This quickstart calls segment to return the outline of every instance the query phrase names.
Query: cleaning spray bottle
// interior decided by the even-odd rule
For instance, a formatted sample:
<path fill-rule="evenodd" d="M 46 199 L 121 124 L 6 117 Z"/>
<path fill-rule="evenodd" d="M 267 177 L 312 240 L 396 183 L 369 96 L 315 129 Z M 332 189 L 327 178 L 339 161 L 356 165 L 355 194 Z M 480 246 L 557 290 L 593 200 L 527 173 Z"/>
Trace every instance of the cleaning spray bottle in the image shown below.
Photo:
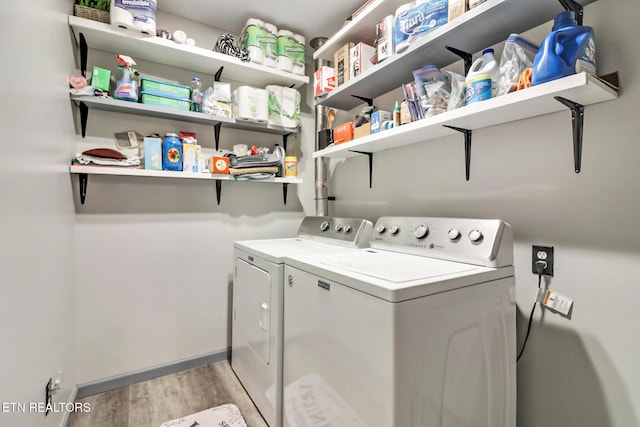
<path fill-rule="evenodd" d="M 136 65 L 135 61 L 128 56 L 119 54 L 117 55 L 118 61 L 118 66 L 122 71 L 121 79 L 117 83 L 114 96 L 117 99 L 135 102 L 138 102 L 138 92 L 137 71 L 132 68 L 132 65 Z"/>

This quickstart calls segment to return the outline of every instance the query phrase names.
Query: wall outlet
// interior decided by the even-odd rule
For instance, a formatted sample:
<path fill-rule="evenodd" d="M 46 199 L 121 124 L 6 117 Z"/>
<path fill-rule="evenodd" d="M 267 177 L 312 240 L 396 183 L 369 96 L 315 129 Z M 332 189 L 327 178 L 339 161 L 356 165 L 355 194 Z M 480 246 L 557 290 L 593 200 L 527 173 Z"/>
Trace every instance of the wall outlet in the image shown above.
<path fill-rule="evenodd" d="M 532 274 L 539 274 L 549 276 L 553 276 L 554 266 L 554 247 L 534 245 L 532 247 Z"/>

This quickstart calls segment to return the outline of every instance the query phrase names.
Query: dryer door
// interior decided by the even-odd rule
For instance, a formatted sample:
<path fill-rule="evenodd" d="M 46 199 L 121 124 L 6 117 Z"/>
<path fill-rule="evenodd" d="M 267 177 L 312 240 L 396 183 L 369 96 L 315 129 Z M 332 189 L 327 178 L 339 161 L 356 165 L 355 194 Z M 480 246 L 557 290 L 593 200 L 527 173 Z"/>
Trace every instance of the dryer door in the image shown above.
<path fill-rule="evenodd" d="M 268 272 L 237 257 L 236 264 L 236 279 L 234 283 L 234 346 L 248 347 L 266 364 L 270 364 L 271 308 L 271 290 L 272 280 Z"/>

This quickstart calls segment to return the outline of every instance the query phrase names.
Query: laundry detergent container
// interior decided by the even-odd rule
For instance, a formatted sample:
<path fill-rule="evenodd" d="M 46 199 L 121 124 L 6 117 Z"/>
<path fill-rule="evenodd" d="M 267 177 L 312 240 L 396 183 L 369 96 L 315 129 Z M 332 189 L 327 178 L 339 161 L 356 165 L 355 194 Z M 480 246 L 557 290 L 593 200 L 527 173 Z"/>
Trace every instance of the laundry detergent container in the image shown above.
<path fill-rule="evenodd" d="M 234 114 L 236 119 L 241 120 L 259 123 L 267 123 L 269 119 L 269 96 L 267 90 L 263 89 L 255 88 L 248 86 L 240 86 L 233 92 Z"/>

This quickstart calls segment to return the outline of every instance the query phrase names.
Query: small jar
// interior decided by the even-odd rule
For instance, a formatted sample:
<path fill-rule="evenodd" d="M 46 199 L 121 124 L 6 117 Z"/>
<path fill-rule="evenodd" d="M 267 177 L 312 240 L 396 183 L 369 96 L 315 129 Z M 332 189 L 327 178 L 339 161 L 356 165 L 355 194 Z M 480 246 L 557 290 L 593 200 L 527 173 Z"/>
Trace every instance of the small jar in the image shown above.
<path fill-rule="evenodd" d="M 177 134 L 173 133 L 166 133 L 162 145 L 162 151 L 163 155 L 162 160 L 162 169 L 172 171 L 182 171 L 183 167 L 182 144 Z"/>
<path fill-rule="evenodd" d="M 295 156 L 286 156 L 285 159 L 284 163 L 285 171 L 285 177 L 296 177 L 297 175 L 297 157 Z"/>

